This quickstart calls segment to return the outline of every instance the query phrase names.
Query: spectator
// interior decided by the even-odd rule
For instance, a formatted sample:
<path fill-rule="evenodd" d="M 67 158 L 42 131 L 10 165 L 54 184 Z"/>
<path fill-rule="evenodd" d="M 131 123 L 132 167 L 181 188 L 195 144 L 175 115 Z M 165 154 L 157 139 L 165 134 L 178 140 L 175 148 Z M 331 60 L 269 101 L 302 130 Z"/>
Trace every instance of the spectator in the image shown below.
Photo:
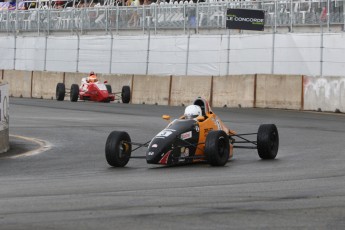
<path fill-rule="evenodd" d="M 130 20 L 128 22 L 128 27 L 134 26 L 133 27 L 139 26 L 138 25 L 139 18 L 138 11 L 138 6 L 140 5 L 140 1 L 138 0 L 133 0 L 135 1 L 131 1 L 131 6 L 135 6 L 136 8 L 131 16 Z"/>
<path fill-rule="evenodd" d="M 8 10 L 9 6 L 9 2 L 1 2 L 0 5 L 0 10 Z"/>

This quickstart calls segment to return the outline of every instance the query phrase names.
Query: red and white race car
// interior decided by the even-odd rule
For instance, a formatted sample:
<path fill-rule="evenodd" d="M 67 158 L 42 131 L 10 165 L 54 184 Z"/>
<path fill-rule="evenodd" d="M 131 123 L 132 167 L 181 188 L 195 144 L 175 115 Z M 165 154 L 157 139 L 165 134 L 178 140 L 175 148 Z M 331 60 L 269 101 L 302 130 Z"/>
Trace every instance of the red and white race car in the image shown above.
<path fill-rule="evenodd" d="M 86 100 L 100 102 L 108 102 L 116 100 L 122 100 L 123 103 L 130 103 L 130 86 L 123 86 L 121 92 L 113 93 L 111 85 L 107 84 L 107 81 L 102 82 L 96 81 L 98 82 L 88 83 L 86 79 L 87 78 L 83 78 L 81 82 L 81 87 L 78 86 L 78 84 L 72 84 L 70 90 L 66 90 L 65 83 L 58 83 L 56 87 L 56 99 L 59 101 L 63 101 L 66 95 L 69 94 L 71 102 L 75 102 L 79 100 Z"/>

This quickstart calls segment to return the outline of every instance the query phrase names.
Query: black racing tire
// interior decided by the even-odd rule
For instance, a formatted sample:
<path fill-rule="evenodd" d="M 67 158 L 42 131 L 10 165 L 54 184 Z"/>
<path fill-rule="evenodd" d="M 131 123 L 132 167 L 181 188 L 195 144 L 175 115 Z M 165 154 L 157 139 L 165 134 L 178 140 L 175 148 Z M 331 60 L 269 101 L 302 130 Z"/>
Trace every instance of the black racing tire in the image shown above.
<path fill-rule="evenodd" d="M 213 166 L 223 166 L 228 162 L 229 158 L 230 145 L 228 136 L 224 131 L 220 130 L 215 130 L 217 131 L 210 131 L 206 137 L 205 148 L 204 152 L 205 152 L 206 159 L 209 164 Z"/>
<path fill-rule="evenodd" d="M 66 91 L 65 88 L 65 84 L 63 83 L 58 83 L 56 87 L 56 100 L 59 101 L 63 101 L 65 96 Z"/>
<path fill-rule="evenodd" d="M 79 93 L 79 86 L 77 84 L 73 84 L 71 85 L 70 96 L 70 101 L 72 102 L 76 102 L 78 101 Z"/>
<path fill-rule="evenodd" d="M 275 159 L 278 152 L 279 144 L 279 136 L 278 131 L 276 125 L 272 124 L 264 124 L 259 126 L 257 137 L 257 146 L 258 154 L 261 159 Z"/>
<path fill-rule="evenodd" d="M 112 89 L 111 85 L 106 85 L 107 90 L 109 94 L 112 94 Z"/>
<path fill-rule="evenodd" d="M 126 166 L 130 158 L 132 149 L 131 140 L 131 139 L 127 132 L 122 132 L 114 131 L 109 134 L 109 135 L 106 142 L 105 149 L 105 153 L 106 159 L 109 165 L 115 167 L 122 167 Z"/>
<path fill-rule="evenodd" d="M 124 86 L 123 85 L 121 94 L 122 102 L 123 103 L 129 103 L 130 101 L 130 87 L 128 86 Z"/>

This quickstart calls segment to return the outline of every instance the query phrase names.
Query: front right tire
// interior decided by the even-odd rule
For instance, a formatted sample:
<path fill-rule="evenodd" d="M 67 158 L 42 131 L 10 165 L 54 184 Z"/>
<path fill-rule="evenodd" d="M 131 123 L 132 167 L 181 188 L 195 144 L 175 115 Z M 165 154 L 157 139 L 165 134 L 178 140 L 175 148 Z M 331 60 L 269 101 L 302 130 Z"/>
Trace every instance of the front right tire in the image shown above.
<path fill-rule="evenodd" d="M 109 134 L 109 135 L 106 142 L 105 149 L 105 153 L 106 159 L 109 165 L 115 167 L 122 167 L 126 166 L 130 158 L 132 149 L 131 140 L 131 139 L 127 132 L 122 132 L 114 131 Z"/>
<path fill-rule="evenodd" d="M 65 84 L 63 83 L 58 83 L 56 87 L 56 100 L 61 101 L 63 101 L 65 96 L 66 91 L 65 88 Z"/>
<path fill-rule="evenodd" d="M 209 164 L 213 166 L 223 166 L 228 162 L 229 158 L 230 145 L 228 136 L 224 131 L 220 130 L 215 130 L 217 131 L 210 131 L 206 137 L 205 148 L 204 152 L 205 152 L 206 159 Z"/>
<path fill-rule="evenodd" d="M 77 102 L 79 97 L 79 86 L 76 84 L 72 84 L 71 87 L 70 94 L 70 98 L 71 102 Z"/>

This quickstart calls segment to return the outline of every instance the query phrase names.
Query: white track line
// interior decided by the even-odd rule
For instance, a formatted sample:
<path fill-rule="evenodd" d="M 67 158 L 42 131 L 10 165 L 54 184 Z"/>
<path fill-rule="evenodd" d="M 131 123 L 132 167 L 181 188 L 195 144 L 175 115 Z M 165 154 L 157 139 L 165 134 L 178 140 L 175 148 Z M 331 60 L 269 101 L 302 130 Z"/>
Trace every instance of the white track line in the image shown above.
<path fill-rule="evenodd" d="M 50 149 L 51 149 L 52 145 L 48 142 L 43 140 L 21 136 L 15 135 L 11 135 L 9 136 L 33 142 L 39 145 L 39 148 L 13 156 L 9 157 L 10 158 L 15 158 L 32 156 L 40 154 Z"/>

